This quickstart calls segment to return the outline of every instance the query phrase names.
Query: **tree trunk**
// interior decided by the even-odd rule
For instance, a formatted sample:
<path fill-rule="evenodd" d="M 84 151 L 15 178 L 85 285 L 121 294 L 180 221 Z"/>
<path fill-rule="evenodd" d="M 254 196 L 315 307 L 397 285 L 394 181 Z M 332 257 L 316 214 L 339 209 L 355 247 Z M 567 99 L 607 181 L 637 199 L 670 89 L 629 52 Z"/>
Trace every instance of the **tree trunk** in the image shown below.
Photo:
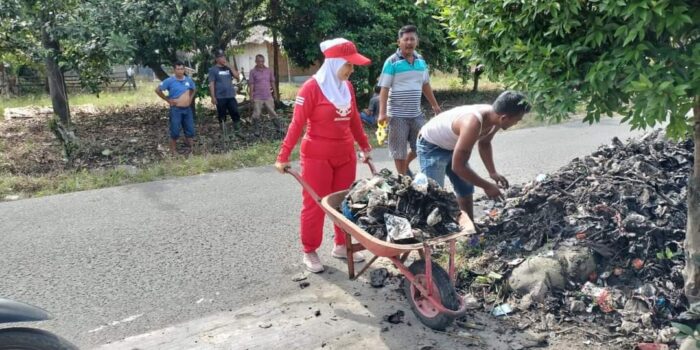
<path fill-rule="evenodd" d="M 684 246 L 685 250 L 686 266 L 684 271 L 685 285 L 685 294 L 690 304 L 700 301 L 700 96 L 696 96 L 693 109 L 694 117 L 694 164 L 689 180 L 688 203 L 688 215 L 686 237 Z"/>
<path fill-rule="evenodd" d="M 277 31 L 273 29 L 273 69 L 275 81 L 275 89 L 276 93 L 275 100 L 280 101 L 279 76 L 279 64 L 278 60 L 279 54 L 279 44 L 277 38 Z"/>
<path fill-rule="evenodd" d="M 59 43 L 50 35 L 46 26 L 42 26 L 42 45 L 48 52 L 45 58 L 45 62 L 47 70 L 47 74 L 49 85 L 49 90 L 54 114 L 58 115 L 59 119 L 64 126 L 70 128 L 71 122 L 70 112 L 63 73 L 61 71 L 57 61 L 57 56 L 60 51 Z"/>
<path fill-rule="evenodd" d="M 8 83 L 10 79 L 7 79 L 7 74 L 5 71 L 4 64 L 0 64 L 0 93 L 4 96 L 9 97 L 9 92 L 10 88 Z"/>
<path fill-rule="evenodd" d="M 163 69 L 161 65 L 162 64 L 157 63 L 149 62 L 145 65 L 152 69 L 157 78 L 161 81 L 162 81 L 168 78 L 169 76 Z"/>

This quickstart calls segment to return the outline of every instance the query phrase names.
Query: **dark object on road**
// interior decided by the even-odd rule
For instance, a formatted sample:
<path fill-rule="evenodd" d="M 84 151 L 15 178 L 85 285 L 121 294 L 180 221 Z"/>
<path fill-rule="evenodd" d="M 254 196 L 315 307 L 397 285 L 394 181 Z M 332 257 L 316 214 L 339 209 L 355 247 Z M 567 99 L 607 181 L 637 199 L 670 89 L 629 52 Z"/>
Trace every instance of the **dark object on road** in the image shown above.
<path fill-rule="evenodd" d="M 345 216 L 352 220 L 361 228 L 380 240 L 409 244 L 420 242 L 430 238 L 438 237 L 461 231 L 458 221 L 461 213 L 454 193 L 441 188 L 435 181 L 424 176 L 418 175 L 415 180 L 409 176 L 397 175 L 386 169 L 382 169 L 378 174 L 371 178 L 359 180 L 354 183 L 341 208 Z"/>
<path fill-rule="evenodd" d="M 398 324 L 403 322 L 404 312 L 401 310 L 399 310 L 394 313 L 389 315 L 384 316 L 384 321 L 386 321 L 393 324 Z"/>
<path fill-rule="evenodd" d="M 375 270 L 370 273 L 370 282 L 371 286 L 375 288 L 379 288 L 383 287 L 386 279 L 388 278 L 389 274 L 388 270 L 385 268 L 380 268 Z"/>
<path fill-rule="evenodd" d="M 48 350 L 77 350 L 77 347 L 59 336 L 40 329 L 21 327 L 8 328 L 0 329 L 0 349 Z M 50 319 L 49 314 L 45 311 L 36 307 L 16 301 L 0 298 L 0 324 L 7 323 L 41 321 Z"/>
<path fill-rule="evenodd" d="M 314 314 L 317 318 L 318 317 L 321 316 L 321 312 L 320 310 L 316 310 Z"/>
<path fill-rule="evenodd" d="M 302 272 L 302 273 L 297 274 L 293 276 L 291 280 L 295 282 L 297 282 L 301 281 L 306 280 L 308 276 L 306 275 L 307 274 Z"/>
<path fill-rule="evenodd" d="M 305 281 L 304 282 L 300 282 L 299 285 L 299 286 L 301 289 L 305 289 L 305 288 L 310 286 L 310 283 Z"/>

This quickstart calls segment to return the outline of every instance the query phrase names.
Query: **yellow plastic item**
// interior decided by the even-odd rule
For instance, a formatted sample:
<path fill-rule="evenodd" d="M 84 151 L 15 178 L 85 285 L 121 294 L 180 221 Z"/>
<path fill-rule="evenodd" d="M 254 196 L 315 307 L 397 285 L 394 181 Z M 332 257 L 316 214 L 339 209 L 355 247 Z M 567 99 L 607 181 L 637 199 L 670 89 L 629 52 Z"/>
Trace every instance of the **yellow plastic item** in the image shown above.
<path fill-rule="evenodd" d="M 377 140 L 377 141 L 379 145 L 383 145 L 387 137 L 387 133 L 386 130 L 387 126 L 387 122 L 385 121 L 383 122 L 378 123 L 376 132 L 375 133 Z"/>

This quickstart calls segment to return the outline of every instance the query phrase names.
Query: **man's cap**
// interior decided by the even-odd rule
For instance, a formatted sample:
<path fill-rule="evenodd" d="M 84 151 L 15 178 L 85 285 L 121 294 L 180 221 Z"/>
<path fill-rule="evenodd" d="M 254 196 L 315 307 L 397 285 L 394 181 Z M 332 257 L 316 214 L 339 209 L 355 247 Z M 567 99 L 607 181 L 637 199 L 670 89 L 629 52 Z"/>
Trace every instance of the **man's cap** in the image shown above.
<path fill-rule="evenodd" d="M 371 64 L 371 60 L 359 53 L 354 43 L 344 38 L 337 38 L 322 42 L 320 46 L 325 58 L 341 58 L 355 65 L 360 65 L 362 66 Z"/>
<path fill-rule="evenodd" d="M 224 57 L 226 57 L 226 55 L 224 51 L 222 50 L 217 50 L 215 53 L 215 58 Z"/>

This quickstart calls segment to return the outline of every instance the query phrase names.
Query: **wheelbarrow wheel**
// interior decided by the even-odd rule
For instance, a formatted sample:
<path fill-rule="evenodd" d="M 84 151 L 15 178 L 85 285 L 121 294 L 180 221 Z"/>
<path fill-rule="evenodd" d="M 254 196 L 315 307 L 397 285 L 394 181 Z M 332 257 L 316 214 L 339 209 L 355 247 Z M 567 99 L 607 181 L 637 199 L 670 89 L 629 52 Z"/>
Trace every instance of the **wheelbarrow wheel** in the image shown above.
<path fill-rule="evenodd" d="M 451 324 L 454 319 L 450 316 L 439 312 L 435 306 L 407 279 L 404 279 L 404 290 L 413 311 L 421 322 L 432 329 L 441 331 Z M 459 306 L 458 296 L 452 284 L 446 271 L 437 264 L 432 264 L 433 293 L 434 297 L 443 304 L 444 307 L 451 310 L 458 310 Z M 410 272 L 415 275 L 415 283 L 421 283 L 424 288 L 427 288 L 425 271 L 426 271 L 425 259 L 414 261 L 409 268 Z"/>

